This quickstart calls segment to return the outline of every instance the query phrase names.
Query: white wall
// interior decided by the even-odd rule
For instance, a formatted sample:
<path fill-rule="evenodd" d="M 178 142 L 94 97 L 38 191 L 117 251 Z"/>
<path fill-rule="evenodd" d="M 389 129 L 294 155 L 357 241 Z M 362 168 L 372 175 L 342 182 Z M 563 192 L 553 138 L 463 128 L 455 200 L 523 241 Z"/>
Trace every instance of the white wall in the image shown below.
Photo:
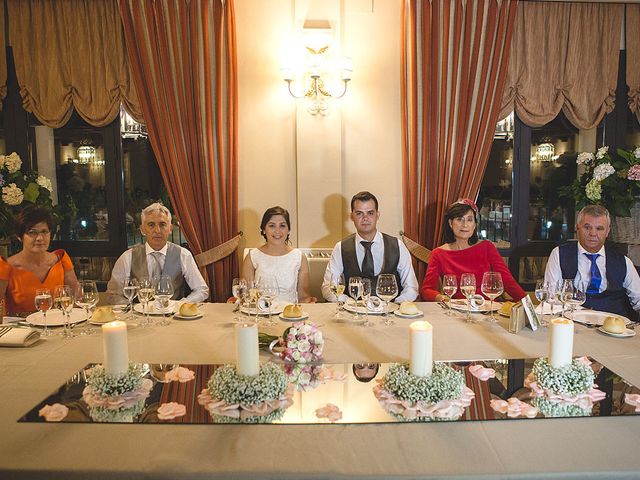
<path fill-rule="evenodd" d="M 395 235 L 402 228 L 400 94 L 400 26 L 401 2 L 393 0 L 242 0 L 235 2 L 237 31 L 239 80 L 239 191 L 240 227 L 245 233 L 245 246 L 260 245 L 259 222 L 265 208 L 278 204 L 290 210 L 293 226 L 292 238 L 294 245 L 329 247 L 353 229 L 347 218 L 348 201 L 359 190 L 370 190 L 379 197 L 381 214 L 380 229 Z M 281 60 L 298 40 L 303 20 L 329 20 L 334 31 L 335 48 L 353 59 L 354 73 L 346 97 L 332 102 L 330 114 L 325 117 L 314 117 L 308 114 L 303 100 L 294 100 L 288 93 L 280 72 Z"/>

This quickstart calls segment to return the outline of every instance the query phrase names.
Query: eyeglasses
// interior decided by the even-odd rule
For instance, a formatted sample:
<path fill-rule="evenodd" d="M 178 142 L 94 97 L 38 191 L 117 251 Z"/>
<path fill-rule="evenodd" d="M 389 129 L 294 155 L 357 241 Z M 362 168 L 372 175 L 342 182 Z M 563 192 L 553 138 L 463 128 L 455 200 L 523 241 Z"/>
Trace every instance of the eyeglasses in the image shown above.
<path fill-rule="evenodd" d="M 43 235 L 41 236 L 45 237 L 49 236 L 51 232 L 48 230 L 39 230 L 31 229 L 27 231 L 26 230 L 25 234 L 30 237 L 33 238 L 38 238 L 36 237 Z"/>

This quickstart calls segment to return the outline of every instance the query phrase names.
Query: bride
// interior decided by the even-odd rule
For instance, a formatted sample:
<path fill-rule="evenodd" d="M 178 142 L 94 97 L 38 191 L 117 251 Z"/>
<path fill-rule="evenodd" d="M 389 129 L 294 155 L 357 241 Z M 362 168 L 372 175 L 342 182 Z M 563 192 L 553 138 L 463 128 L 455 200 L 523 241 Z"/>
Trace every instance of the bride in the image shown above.
<path fill-rule="evenodd" d="M 249 282 L 255 280 L 259 282 L 276 282 L 278 286 L 278 300 L 289 302 L 311 302 L 315 300 L 308 294 L 309 272 L 309 265 L 306 257 L 301 250 L 289 246 L 290 220 L 288 211 L 282 207 L 277 206 L 266 209 L 260 225 L 261 234 L 266 241 L 260 248 L 252 248 L 244 260 L 242 268 L 243 277 Z"/>

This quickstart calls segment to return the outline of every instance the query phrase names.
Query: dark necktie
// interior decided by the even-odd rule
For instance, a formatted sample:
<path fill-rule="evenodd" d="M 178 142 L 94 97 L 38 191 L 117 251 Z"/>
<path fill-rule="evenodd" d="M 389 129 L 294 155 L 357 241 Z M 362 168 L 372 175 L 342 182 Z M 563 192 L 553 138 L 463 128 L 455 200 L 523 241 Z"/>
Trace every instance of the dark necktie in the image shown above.
<path fill-rule="evenodd" d="M 159 279 L 162 273 L 162 267 L 160 261 L 161 256 L 162 258 L 162 253 L 158 251 L 153 251 L 155 252 L 151 252 L 152 258 L 153 256 L 154 261 L 152 264 L 152 272 L 150 272 L 150 278 L 154 278 Z"/>
<path fill-rule="evenodd" d="M 591 260 L 590 275 L 590 281 L 586 293 L 591 295 L 598 294 L 602 279 L 601 273 L 597 265 L 596 260 L 601 255 L 595 254 L 583 253 Z"/>
<path fill-rule="evenodd" d="M 371 249 L 373 242 L 361 241 L 361 245 L 364 247 L 365 251 L 364 258 L 362 264 L 362 268 L 361 268 L 363 276 L 371 278 L 375 277 L 374 276 L 374 267 L 373 258 L 372 254 Z"/>

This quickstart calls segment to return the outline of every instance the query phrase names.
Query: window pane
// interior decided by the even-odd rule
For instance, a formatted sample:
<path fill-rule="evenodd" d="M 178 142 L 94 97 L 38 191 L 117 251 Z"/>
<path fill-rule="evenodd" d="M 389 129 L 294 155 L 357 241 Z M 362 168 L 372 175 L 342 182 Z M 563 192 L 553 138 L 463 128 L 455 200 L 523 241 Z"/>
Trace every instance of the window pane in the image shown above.
<path fill-rule="evenodd" d="M 53 131 L 56 161 L 57 197 L 62 209 L 61 224 L 56 237 L 59 240 L 105 241 L 109 239 L 105 176 L 104 136 L 100 129 L 83 126 L 75 127 L 71 120 L 67 126 Z"/>
<path fill-rule="evenodd" d="M 530 284 L 535 284 L 537 280 L 544 278 L 545 271 L 548 257 L 535 257 L 523 257 L 520 259 L 518 280 L 521 285 Z"/>
<path fill-rule="evenodd" d="M 638 121 L 638 117 L 627 108 L 627 126 L 625 138 L 625 144 L 623 147 L 628 149 L 640 147 L 640 125 Z"/>
<path fill-rule="evenodd" d="M 478 232 L 479 237 L 491 241 L 499 248 L 508 248 L 510 244 L 510 228 L 512 212 L 512 182 L 513 160 L 513 114 L 497 124 L 492 148 L 478 198 L 480 221 Z"/>
<path fill-rule="evenodd" d="M 527 228 L 527 239 L 532 240 L 550 240 L 558 242 L 570 238 L 573 232 L 574 204 L 572 199 L 560 197 L 558 192 L 561 187 L 572 184 L 576 177 L 576 148 L 579 131 L 560 116 L 545 126 L 532 129 L 532 140 L 530 160 L 529 213 Z"/>

